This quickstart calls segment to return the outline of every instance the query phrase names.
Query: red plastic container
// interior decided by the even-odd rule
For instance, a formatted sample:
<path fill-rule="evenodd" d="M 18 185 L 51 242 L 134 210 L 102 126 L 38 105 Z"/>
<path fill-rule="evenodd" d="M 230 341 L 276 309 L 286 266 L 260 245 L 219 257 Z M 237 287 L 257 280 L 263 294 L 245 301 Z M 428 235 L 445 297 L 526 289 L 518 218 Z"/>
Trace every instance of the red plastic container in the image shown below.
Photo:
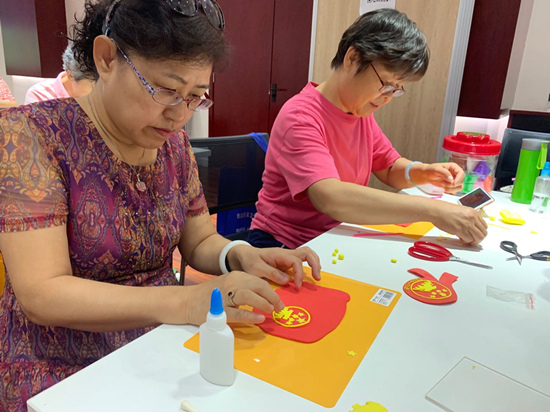
<path fill-rule="evenodd" d="M 464 179 L 464 185 L 461 193 L 467 193 L 478 187 L 483 187 L 488 193 L 492 190 L 494 174 L 501 148 L 501 143 L 495 140 L 492 140 L 488 134 L 477 133 L 473 132 L 458 132 L 456 135 L 446 136 L 443 143 L 443 162 L 454 162 L 464 169 L 466 175 Z"/>

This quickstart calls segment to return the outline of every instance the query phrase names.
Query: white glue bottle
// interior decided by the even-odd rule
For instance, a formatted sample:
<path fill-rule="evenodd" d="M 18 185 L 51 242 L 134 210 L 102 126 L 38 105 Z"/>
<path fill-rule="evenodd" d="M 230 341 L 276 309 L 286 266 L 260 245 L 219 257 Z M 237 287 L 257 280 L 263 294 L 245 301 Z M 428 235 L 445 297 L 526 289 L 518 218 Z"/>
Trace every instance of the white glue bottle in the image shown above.
<path fill-rule="evenodd" d="M 200 372 L 204 379 L 216 385 L 229 386 L 233 384 L 235 379 L 234 358 L 234 335 L 231 329 L 227 324 L 227 319 L 226 314 L 223 308 L 221 292 L 217 288 L 213 290 L 211 297 L 211 306 L 205 323 L 202 324 L 199 329 L 200 351 Z"/>

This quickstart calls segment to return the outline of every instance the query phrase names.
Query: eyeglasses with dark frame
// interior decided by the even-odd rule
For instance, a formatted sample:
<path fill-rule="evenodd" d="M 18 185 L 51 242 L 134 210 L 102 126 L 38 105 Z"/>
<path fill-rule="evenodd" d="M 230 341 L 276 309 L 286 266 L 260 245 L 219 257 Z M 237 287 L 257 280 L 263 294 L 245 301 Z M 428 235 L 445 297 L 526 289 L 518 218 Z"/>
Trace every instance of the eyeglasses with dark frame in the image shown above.
<path fill-rule="evenodd" d="M 382 86 L 379 90 L 380 94 L 388 95 L 392 94 L 394 96 L 392 97 L 397 97 L 401 96 L 405 93 L 405 89 L 402 87 L 404 86 L 396 87 L 385 83 L 379 75 L 373 64 L 371 62 L 371 66 L 382 85 Z"/>
<path fill-rule="evenodd" d="M 129 64 L 147 91 L 157 103 L 165 105 L 173 106 L 183 102 L 187 103 L 187 108 L 193 111 L 207 110 L 214 104 L 207 93 L 204 94 L 205 98 L 185 99 L 178 93 L 172 90 L 161 88 L 155 88 L 149 83 L 137 69 L 131 61 L 114 40 L 111 39 L 115 44 L 118 50 Z"/>

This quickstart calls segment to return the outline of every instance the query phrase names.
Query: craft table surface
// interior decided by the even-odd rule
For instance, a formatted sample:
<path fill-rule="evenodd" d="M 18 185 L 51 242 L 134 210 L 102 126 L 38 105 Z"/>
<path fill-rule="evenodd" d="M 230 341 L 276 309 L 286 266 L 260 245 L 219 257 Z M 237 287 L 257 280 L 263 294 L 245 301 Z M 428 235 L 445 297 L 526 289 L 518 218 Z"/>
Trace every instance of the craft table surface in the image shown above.
<path fill-rule="evenodd" d="M 521 266 L 498 247 L 501 240 L 514 240 L 521 254 L 550 249 L 550 219 L 529 212 L 527 206 L 511 203 L 508 194 L 494 193 L 497 201 L 486 209 L 488 214 L 497 218 L 489 225 L 489 234 L 479 248 L 461 246 L 457 239 L 434 228 L 423 240 L 439 242 L 461 257 L 493 265 L 493 271 L 454 262 L 428 262 L 409 257 L 407 250 L 414 240 L 401 236 L 366 237 L 354 238 L 353 234 L 370 230 L 359 226 L 342 224 L 306 244 L 319 254 L 324 271 L 399 291 L 408 280 L 415 277 L 406 270 L 417 267 L 425 269 L 438 278 L 445 270 L 459 277 L 454 286 L 458 296 L 458 302 L 445 306 L 426 305 L 403 295 L 388 319 L 333 410 L 343 412 L 352 411 L 352 405 L 373 401 L 385 406 L 390 412 L 442 411 L 426 398 L 426 394 L 465 356 L 542 393 L 550 396 L 550 263 L 524 259 Z M 208 383 L 199 375 L 199 355 L 183 347 L 183 343 L 197 332 L 198 327 L 163 325 L 29 400 L 29 411 L 45 412 L 150 411 L 177 412 L 182 401 L 187 400 L 200 412 L 237 411 L 242 412 L 323 411 L 328 409 L 238 371 L 234 386 L 220 387 Z M 534 311 L 515 303 L 502 302 L 486 296 L 487 284 L 500 289 L 533 293 L 536 301 Z M 524 226 L 509 226 L 499 221 L 499 211 L 504 208 L 521 213 L 527 222 Z M 336 247 L 346 257 L 332 265 L 332 253 Z M 455 197 L 445 195 L 440 201 L 457 202 Z M 417 189 L 408 189 L 407 194 L 418 194 Z"/>

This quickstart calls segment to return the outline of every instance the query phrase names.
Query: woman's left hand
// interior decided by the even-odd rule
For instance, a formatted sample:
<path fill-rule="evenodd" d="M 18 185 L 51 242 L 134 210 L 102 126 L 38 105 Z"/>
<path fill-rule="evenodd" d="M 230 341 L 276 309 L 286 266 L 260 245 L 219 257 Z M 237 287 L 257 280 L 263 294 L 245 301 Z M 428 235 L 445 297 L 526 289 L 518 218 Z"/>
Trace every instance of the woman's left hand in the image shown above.
<path fill-rule="evenodd" d="M 465 175 L 463 169 L 455 163 L 450 162 L 448 163 L 442 163 L 424 164 L 420 165 L 416 171 L 414 166 L 411 170 L 411 178 L 414 183 L 420 185 L 429 183 L 439 187 L 444 188 L 446 193 L 454 194 L 461 190 L 464 176 Z M 412 174 L 415 172 L 416 176 Z"/>
<path fill-rule="evenodd" d="M 319 257 L 313 250 L 308 247 L 301 247 L 294 250 L 279 248 L 257 248 L 246 245 L 239 245 L 234 247 L 229 251 L 228 256 L 230 267 L 234 270 L 241 270 L 248 273 L 262 278 L 266 278 L 278 284 L 287 284 L 290 280 L 290 276 L 285 272 L 292 268 L 294 285 L 301 287 L 304 277 L 304 273 L 302 263 L 307 262 L 311 269 L 314 280 L 321 280 L 320 270 L 321 266 Z"/>

